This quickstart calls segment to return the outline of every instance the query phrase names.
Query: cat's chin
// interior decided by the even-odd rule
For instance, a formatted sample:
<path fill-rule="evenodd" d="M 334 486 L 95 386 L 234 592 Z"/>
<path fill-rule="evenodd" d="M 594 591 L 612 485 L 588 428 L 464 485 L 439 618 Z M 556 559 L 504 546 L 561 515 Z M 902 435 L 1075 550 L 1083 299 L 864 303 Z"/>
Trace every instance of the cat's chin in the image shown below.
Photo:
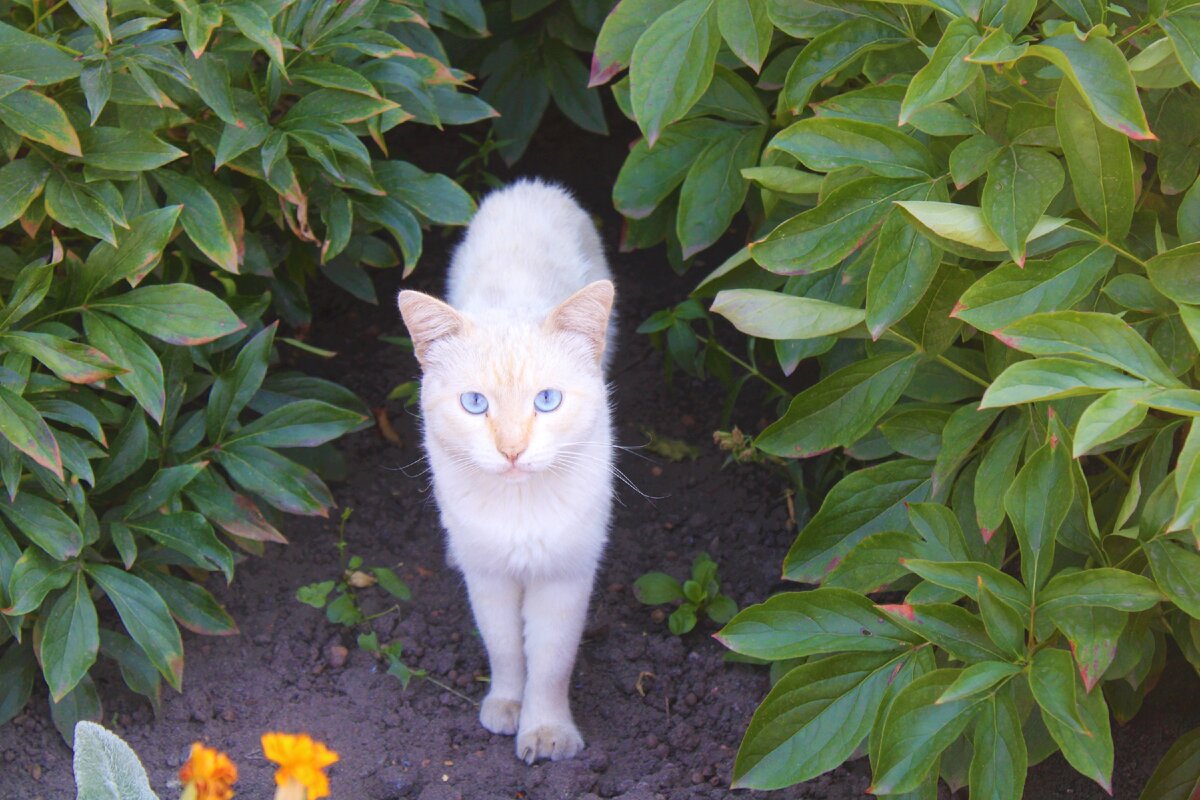
<path fill-rule="evenodd" d="M 509 483 L 521 483 L 527 481 L 533 476 L 533 472 L 516 466 L 512 466 L 503 471 L 496 474 L 502 479 Z"/>

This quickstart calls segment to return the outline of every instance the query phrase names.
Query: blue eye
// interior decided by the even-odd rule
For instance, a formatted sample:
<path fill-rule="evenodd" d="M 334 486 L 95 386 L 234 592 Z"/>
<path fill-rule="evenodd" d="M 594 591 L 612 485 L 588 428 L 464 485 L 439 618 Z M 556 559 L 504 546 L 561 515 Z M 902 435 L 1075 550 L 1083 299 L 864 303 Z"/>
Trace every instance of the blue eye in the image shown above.
<path fill-rule="evenodd" d="M 562 399 L 562 395 L 560 391 L 555 389 L 544 389 L 535 396 L 534 404 L 536 409 L 543 412 L 551 412 L 555 410 L 560 406 Z"/>
<path fill-rule="evenodd" d="M 468 412 L 475 415 L 481 414 L 487 411 L 488 407 L 488 402 L 486 397 L 478 392 L 466 392 L 460 395 L 460 402 L 463 408 Z"/>

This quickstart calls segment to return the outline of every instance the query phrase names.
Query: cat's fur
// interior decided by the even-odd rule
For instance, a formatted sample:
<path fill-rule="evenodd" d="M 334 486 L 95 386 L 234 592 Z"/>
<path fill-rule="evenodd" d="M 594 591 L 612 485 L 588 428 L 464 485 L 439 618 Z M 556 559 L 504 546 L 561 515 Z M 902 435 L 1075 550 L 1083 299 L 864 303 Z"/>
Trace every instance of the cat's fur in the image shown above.
<path fill-rule="evenodd" d="M 595 574 L 607 536 L 612 496 L 612 451 L 611 416 L 604 374 L 608 356 L 613 286 L 599 237 L 590 219 L 565 190 L 542 182 L 520 181 L 486 197 L 451 262 L 447 303 L 417 292 L 401 291 L 398 302 L 423 371 L 420 396 L 426 449 L 452 564 L 463 572 L 476 622 L 489 655 L 492 685 L 481 706 L 480 721 L 488 731 L 516 735 L 516 755 L 526 761 L 570 758 L 584 746 L 568 705 L 569 684 Z M 535 410 L 534 397 L 545 388 L 562 392 L 561 406 L 549 413 Z M 486 414 L 469 414 L 459 402 L 463 392 L 481 392 L 489 403 Z"/>

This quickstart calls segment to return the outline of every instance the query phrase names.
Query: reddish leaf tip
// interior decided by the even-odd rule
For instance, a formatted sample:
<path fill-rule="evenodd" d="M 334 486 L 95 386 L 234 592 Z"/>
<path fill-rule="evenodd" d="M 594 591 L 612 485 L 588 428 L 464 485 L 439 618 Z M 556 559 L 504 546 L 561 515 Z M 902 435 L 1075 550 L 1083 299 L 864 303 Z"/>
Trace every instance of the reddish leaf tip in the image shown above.
<path fill-rule="evenodd" d="M 961 311 L 969 309 L 960 299 L 955 305 L 951 311 L 948 317 L 954 318 L 958 318 Z"/>
<path fill-rule="evenodd" d="M 876 607 L 883 611 L 898 615 L 910 621 L 915 621 L 915 610 L 911 604 L 904 603 L 900 604 L 889 604 L 877 605 Z"/>
<path fill-rule="evenodd" d="M 995 530 L 985 527 L 981 527 L 980 531 L 982 540 L 985 544 L 989 543 L 991 539 L 995 532 Z M 980 583 L 982 584 L 982 579 L 980 579 Z"/>
<path fill-rule="evenodd" d="M 620 71 L 622 67 L 619 63 L 612 63 L 606 66 L 601 63 L 598 57 L 594 55 L 592 61 L 589 77 L 588 88 L 593 88 L 605 84 Z"/>
<path fill-rule="evenodd" d="M 994 330 L 992 333 L 993 337 L 1000 341 L 1007 346 L 1016 349 L 1016 339 L 1003 333 L 999 330 Z"/>

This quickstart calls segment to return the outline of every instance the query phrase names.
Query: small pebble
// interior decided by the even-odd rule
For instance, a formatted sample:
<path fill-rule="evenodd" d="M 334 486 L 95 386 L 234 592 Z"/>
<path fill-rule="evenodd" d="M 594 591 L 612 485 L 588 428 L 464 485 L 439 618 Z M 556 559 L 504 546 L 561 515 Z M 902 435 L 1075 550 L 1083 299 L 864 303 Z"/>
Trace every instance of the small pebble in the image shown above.
<path fill-rule="evenodd" d="M 655 608 L 651 613 L 651 619 L 656 623 L 662 624 L 666 618 L 666 614 L 664 610 L 659 608 Z"/>
<path fill-rule="evenodd" d="M 695 706 L 700 701 L 695 693 L 689 692 L 686 696 L 684 702 L 689 706 Z"/>
<path fill-rule="evenodd" d="M 344 666 L 348 658 L 348 650 L 345 646 L 339 645 L 332 645 L 328 648 L 326 660 L 331 667 L 340 668 Z"/>
<path fill-rule="evenodd" d="M 227 722 L 235 722 L 237 719 L 237 714 L 235 710 L 231 709 L 225 709 L 221 714 L 221 719 Z"/>
<path fill-rule="evenodd" d="M 696 785 L 703 783 L 705 779 L 701 771 L 693 771 L 690 776 L 691 782 Z"/>

